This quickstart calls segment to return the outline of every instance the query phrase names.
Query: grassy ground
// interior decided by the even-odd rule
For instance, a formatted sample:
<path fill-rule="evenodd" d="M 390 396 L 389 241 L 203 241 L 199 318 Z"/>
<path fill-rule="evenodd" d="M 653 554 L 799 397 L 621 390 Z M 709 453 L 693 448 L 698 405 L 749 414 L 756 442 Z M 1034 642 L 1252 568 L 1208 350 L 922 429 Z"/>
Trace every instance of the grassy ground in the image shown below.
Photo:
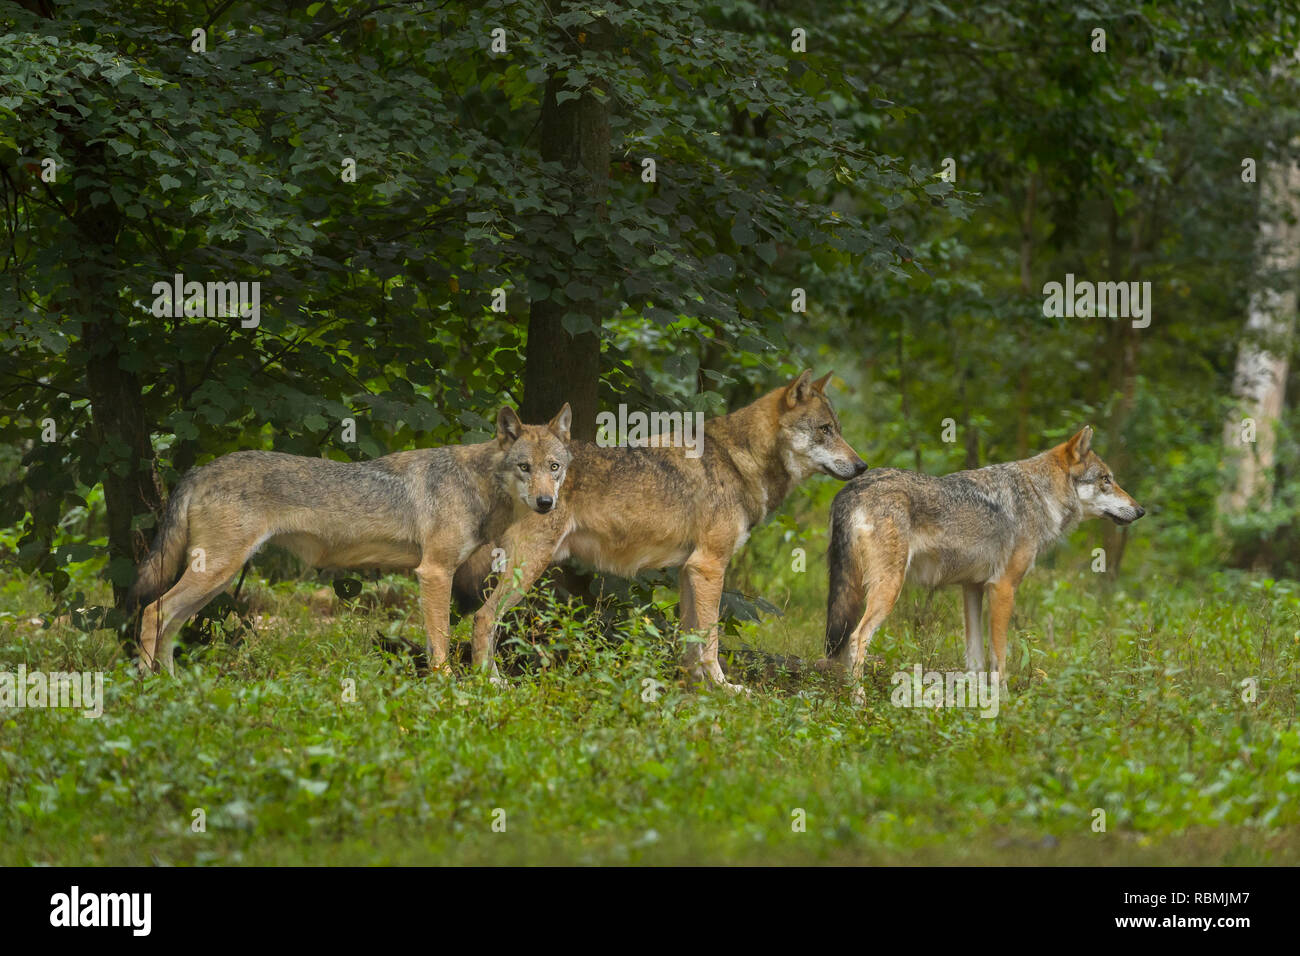
<path fill-rule="evenodd" d="M 584 639 L 576 622 L 552 622 L 564 659 L 536 669 L 501 691 L 473 675 L 421 678 L 411 662 L 376 650 L 375 631 L 420 636 L 412 586 L 399 578 L 393 607 L 353 613 L 309 606 L 306 586 L 257 587 L 260 622 L 244 642 L 204 647 L 180 664 L 177 678 L 137 679 L 110 635 L 31 623 L 48 603 L 32 582 L 9 579 L 0 591 L 0 670 L 105 670 L 107 703 L 99 720 L 55 708 L 0 711 L 0 864 L 371 863 L 1300 863 L 1300 738 L 1296 717 L 1300 667 L 1300 598 L 1294 585 L 1222 575 L 1187 584 L 1154 579 L 1105 595 L 1093 576 L 1054 571 L 1031 575 L 1022 591 L 1011 646 L 1011 694 L 993 720 L 971 709 L 912 709 L 892 705 L 890 673 L 911 668 L 960 669 L 962 652 L 956 594 L 907 595 L 872 648 L 883 656 L 859 705 L 842 686 L 813 675 L 762 680 L 747 698 L 688 691 L 672 666 L 673 640 L 644 613 L 623 619 L 621 643 Z M 741 639 L 768 650 L 816 657 L 822 620 L 814 609 L 793 608 L 783 619 L 748 627 Z M 1242 700 L 1245 678 L 1259 682 L 1254 701 Z"/>

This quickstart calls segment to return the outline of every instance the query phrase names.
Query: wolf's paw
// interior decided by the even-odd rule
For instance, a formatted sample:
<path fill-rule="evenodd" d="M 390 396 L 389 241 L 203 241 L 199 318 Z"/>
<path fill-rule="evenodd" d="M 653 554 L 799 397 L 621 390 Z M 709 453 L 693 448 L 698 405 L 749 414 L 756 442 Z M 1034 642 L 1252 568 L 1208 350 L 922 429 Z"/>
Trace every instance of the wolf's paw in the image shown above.
<path fill-rule="evenodd" d="M 707 666 L 702 675 L 706 685 L 736 695 L 752 693 L 742 684 L 729 682 L 719 664 L 714 662 L 712 666 Z"/>

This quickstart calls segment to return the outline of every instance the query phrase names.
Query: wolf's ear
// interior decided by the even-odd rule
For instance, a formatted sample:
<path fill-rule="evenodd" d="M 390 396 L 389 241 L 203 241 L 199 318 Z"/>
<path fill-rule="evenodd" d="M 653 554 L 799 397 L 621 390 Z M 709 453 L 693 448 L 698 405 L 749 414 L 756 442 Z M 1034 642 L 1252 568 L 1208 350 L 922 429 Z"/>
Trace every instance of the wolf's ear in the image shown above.
<path fill-rule="evenodd" d="M 832 370 L 821 378 L 812 383 L 812 388 L 819 393 L 824 393 L 824 388 L 834 374 Z"/>
<path fill-rule="evenodd" d="M 571 428 L 572 414 L 570 405 L 566 402 L 561 409 L 548 425 L 548 429 L 565 444 L 569 444 L 571 436 L 570 432 Z"/>
<path fill-rule="evenodd" d="M 1067 442 L 1066 447 L 1067 455 L 1072 462 L 1081 462 L 1087 455 L 1090 449 L 1093 432 L 1092 426 L 1085 426 Z"/>
<path fill-rule="evenodd" d="M 522 424 L 515 410 L 509 406 L 503 406 L 498 414 L 496 424 L 496 438 L 501 448 L 507 448 L 519 438 L 522 430 Z"/>
<path fill-rule="evenodd" d="M 811 370 L 805 370 L 787 387 L 784 398 L 787 408 L 793 408 L 807 400 L 810 394 L 812 387 Z"/>

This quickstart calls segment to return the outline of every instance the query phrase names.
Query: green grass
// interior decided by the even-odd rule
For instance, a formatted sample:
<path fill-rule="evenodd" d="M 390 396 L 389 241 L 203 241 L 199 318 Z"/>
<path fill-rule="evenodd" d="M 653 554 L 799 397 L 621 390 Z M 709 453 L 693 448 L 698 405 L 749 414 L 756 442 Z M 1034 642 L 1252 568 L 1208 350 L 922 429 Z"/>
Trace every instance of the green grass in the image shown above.
<path fill-rule="evenodd" d="M 414 863 L 1300 863 L 1300 733 L 1297 729 L 1300 592 L 1288 583 L 1223 574 L 1185 585 L 1152 578 L 1105 595 L 1093 575 L 1040 570 L 1023 587 L 1011 641 L 1011 695 L 991 721 L 968 709 L 906 709 L 891 705 L 888 673 L 912 667 L 959 670 L 963 654 L 955 592 L 906 595 L 871 649 L 882 657 L 860 706 L 840 684 L 813 676 L 772 679 L 744 698 L 683 688 L 673 665 L 676 640 L 641 614 L 622 619 L 623 642 L 592 641 L 560 610 L 543 611 L 567 656 L 497 689 L 474 675 L 420 678 L 410 663 L 379 652 L 370 639 L 377 629 L 419 637 L 418 609 L 409 601 L 387 610 L 326 616 L 309 610 L 304 586 L 257 590 L 264 617 L 247 641 L 204 648 L 179 665 L 177 678 L 138 680 L 109 633 L 80 634 L 62 621 L 45 630 L 29 621 L 49 604 L 32 582 L 10 578 L 0 591 L 0 669 L 106 670 L 106 704 L 100 720 L 56 709 L 0 711 L 0 864 Z M 816 608 L 791 606 L 785 618 L 745 627 L 743 641 L 781 653 L 817 656 L 822 622 Z M 642 699 L 647 677 L 667 685 L 655 701 Z M 1258 699 L 1244 703 L 1240 683 L 1257 677 Z M 1093 832 L 1094 809 L 1105 810 L 1106 832 Z M 190 827 L 196 808 L 207 815 L 204 833 Z M 495 809 L 505 812 L 505 832 L 492 829 Z M 803 833 L 791 828 L 796 809 L 807 816 Z M 345 681 L 355 681 L 355 703 L 344 699 Z"/>

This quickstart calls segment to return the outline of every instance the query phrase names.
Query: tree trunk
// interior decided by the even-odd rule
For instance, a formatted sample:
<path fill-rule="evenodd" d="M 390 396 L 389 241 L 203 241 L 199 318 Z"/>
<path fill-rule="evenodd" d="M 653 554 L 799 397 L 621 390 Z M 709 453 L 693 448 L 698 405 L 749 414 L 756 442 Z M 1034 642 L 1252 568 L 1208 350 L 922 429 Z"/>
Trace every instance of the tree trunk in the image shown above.
<path fill-rule="evenodd" d="M 102 468 L 99 477 L 103 486 L 107 516 L 110 562 L 137 564 L 147 550 L 148 542 L 146 533 L 133 529 L 135 515 L 161 514 L 162 496 L 155 469 L 149 424 L 143 405 L 140 383 L 136 374 L 122 371 L 117 336 L 124 331 L 112 315 L 85 324 L 83 340 L 92 354 L 87 364 L 86 384 L 91 406 L 94 436 L 102 455 L 109 449 L 123 450 L 127 459 Z M 122 610 L 129 584 L 124 577 L 114 576 L 113 589 L 115 606 Z"/>
<path fill-rule="evenodd" d="M 965 452 L 964 467 L 969 470 L 979 468 L 979 433 L 973 422 L 968 386 L 972 375 L 967 351 L 959 335 L 952 327 L 951 322 L 945 322 L 946 334 L 953 346 L 952 355 L 953 366 L 959 369 L 958 382 L 958 404 L 962 411 L 962 434 Z"/>
<path fill-rule="evenodd" d="M 1032 308 L 1035 300 L 1035 291 L 1032 284 L 1032 262 L 1034 246 L 1033 224 L 1036 211 L 1037 189 L 1038 182 L 1036 173 L 1031 173 L 1027 188 L 1025 202 L 1021 220 L 1021 238 L 1019 260 L 1020 292 L 1028 308 Z M 1017 419 L 1016 446 L 1018 459 L 1025 459 L 1030 455 L 1029 418 L 1032 395 L 1030 363 L 1023 356 L 1018 372 L 1017 395 Z"/>
<path fill-rule="evenodd" d="M 1105 425 L 1106 459 L 1115 474 L 1123 476 L 1129 472 L 1130 456 L 1127 445 L 1127 430 L 1135 404 L 1137 378 L 1139 365 L 1138 352 L 1141 330 L 1134 327 L 1131 317 L 1111 317 L 1112 323 L 1108 330 L 1109 345 L 1106 351 L 1110 371 L 1110 388 L 1113 404 Z M 1106 573 L 1112 581 L 1118 577 L 1128 539 L 1128 529 L 1103 520 L 1102 527 L 1102 542 L 1106 557 Z M 1130 239 L 1126 280 L 1136 282 L 1141 280 L 1141 257 L 1145 250 L 1143 239 L 1143 220 L 1140 212 L 1134 214 Z M 1123 275 L 1119 267 L 1117 234 L 1118 224 L 1117 214 L 1112 206 L 1112 240 L 1109 258 L 1109 269 L 1112 275 Z M 1157 230 L 1152 226 L 1149 233 L 1154 236 Z"/>
<path fill-rule="evenodd" d="M 1287 347 L 1294 330 L 1297 308 L 1297 273 L 1300 269 L 1300 173 L 1292 160 L 1267 163 L 1262 170 L 1257 275 L 1248 306 L 1248 316 L 1238 354 L 1233 385 L 1236 407 L 1224 424 L 1225 461 L 1231 470 L 1228 482 L 1218 504 L 1219 519 L 1242 516 L 1251 505 L 1267 509 L 1272 503 L 1277 423 L 1282 413 L 1288 368 Z M 1248 431 L 1247 419 L 1254 424 L 1253 442 Z"/>
<path fill-rule="evenodd" d="M 82 242 L 74 278 L 73 319 L 82 322 L 82 341 L 87 350 L 86 393 L 90 400 L 92 434 L 100 451 L 101 470 L 98 476 L 104 490 L 108 527 L 110 575 L 114 575 L 114 563 L 124 571 L 127 563 L 134 566 L 148 548 L 144 533 L 132 530 L 135 514 L 161 513 L 162 492 L 154 466 L 151 435 L 138 376 L 121 368 L 121 345 L 126 343 L 127 325 L 118 312 L 118 289 L 114 274 L 119 258 L 115 250 L 122 214 L 115 202 L 92 203 L 89 186 L 76 192 L 72 222 Z M 66 109 L 65 131 L 78 169 L 107 169 L 104 142 L 90 144 L 83 140 L 73 112 Z M 43 0 L 19 0 L 25 9 L 49 20 L 55 19 L 55 6 Z M 123 612 L 128 586 L 123 572 L 113 583 L 114 605 Z"/>
<path fill-rule="evenodd" d="M 114 268 L 118 258 L 115 247 L 122 214 L 112 201 L 93 206 L 87 193 L 78 192 L 73 221 L 82 242 L 81 260 L 74 277 L 76 319 L 82 323 L 82 342 L 88 353 L 85 390 L 90 400 L 92 433 L 99 450 L 99 480 L 103 487 L 107 515 L 109 554 L 115 606 L 123 611 L 128 588 L 127 565 L 135 566 L 148 548 L 145 533 L 133 529 L 135 515 L 160 514 L 162 495 L 154 466 L 151 432 L 138 376 L 122 367 L 122 348 L 127 345 L 128 325 L 118 311 L 119 296 Z M 83 146 L 75 152 L 81 168 L 106 168 L 103 146 Z"/>
<path fill-rule="evenodd" d="M 562 305 L 550 299 L 534 301 L 530 307 L 521 416 L 529 423 L 549 421 L 566 401 L 573 409 L 572 437 L 588 441 L 595 441 L 601 350 L 599 331 L 605 310 L 604 295 Z M 564 89 L 564 78 L 553 74 L 547 82 L 541 117 L 541 156 L 545 161 L 560 162 L 572 175 L 573 188 L 579 209 L 583 204 L 603 218 L 610 157 L 610 135 L 608 102 L 590 92 L 558 104 L 557 93 Z M 587 48 L 600 49 L 612 43 L 613 30 L 605 20 L 594 20 L 582 30 Z M 563 316 L 571 311 L 586 315 L 596 331 L 584 331 L 574 337 L 563 325 Z M 562 288 L 568 284 L 566 276 L 551 271 L 542 277 Z M 556 220 L 555 229 L 570 231 L 580 215 Z M 597 78 L 592 78 L 593 85 L 608 88 Z"/>
<path fill-rule="evenodd" d="M 897 355 L 898 383 L 900 399 L 900 412 L 907 430 L 912 447 L 915 471 L 922 471 L 922 456 L 921 447 L 910 411 L 908 395 L 908 373 L 905 357 L 905 339 L 906 317 L 901 316 L 897 342 Z"/>

